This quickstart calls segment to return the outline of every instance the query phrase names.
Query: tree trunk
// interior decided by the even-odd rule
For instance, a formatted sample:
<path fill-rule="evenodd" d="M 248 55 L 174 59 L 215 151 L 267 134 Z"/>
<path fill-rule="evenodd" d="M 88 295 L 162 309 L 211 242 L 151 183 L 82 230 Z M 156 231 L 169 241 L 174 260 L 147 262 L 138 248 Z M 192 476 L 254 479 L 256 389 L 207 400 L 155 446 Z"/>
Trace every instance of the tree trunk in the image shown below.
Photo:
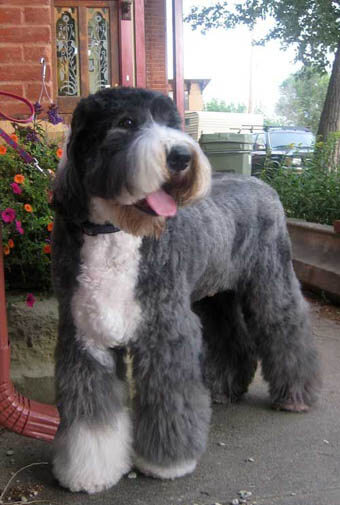
<path fill-rule="evenodd" d="M 323 108 L 319 124 L 317 135 L 320 141 L 325 141 L 327 138 L 329 133 L 340 131 L 340 40 L 339 42 L 332 68 L 331 75 Z M 334 162 L 337 168 L 340 164 L 340 142 L 338 141 L 335 151 Z"/>

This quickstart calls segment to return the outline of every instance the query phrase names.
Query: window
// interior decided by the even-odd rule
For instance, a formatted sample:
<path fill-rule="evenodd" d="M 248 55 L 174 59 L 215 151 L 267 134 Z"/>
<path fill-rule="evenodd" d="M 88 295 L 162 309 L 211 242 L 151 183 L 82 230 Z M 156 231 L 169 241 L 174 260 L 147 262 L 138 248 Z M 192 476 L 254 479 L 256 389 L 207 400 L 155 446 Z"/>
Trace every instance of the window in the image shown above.
<path fill-rule="evenodd" d="M 265 135 L 264 133 L 260 133 L 255 136 L 255 140 L 253 148 L 255 150 L 265 150 L 266 148 L 266 142 Z"/>
<path fill-rule="evenodd" d="M 118 46 L 118 28 L 117 1 L 79 0 L 55 0 L 54 5 L 55 51 L 54 57 L 55 77 L 55 92 L 61 113 L 70 114 L 80 98 L 103 88 L 118 85 L 119 81 Z"/>
<path fill-rule="evenodd" d="M 270 143 L 272 148 L 277 149 L 292 149 L 293 146 L 297 148 L 312 148 L 314 143 L 314 136 L 311 132 L 303 131 L 287 131 L 271 132 L 270 130 Z"/>

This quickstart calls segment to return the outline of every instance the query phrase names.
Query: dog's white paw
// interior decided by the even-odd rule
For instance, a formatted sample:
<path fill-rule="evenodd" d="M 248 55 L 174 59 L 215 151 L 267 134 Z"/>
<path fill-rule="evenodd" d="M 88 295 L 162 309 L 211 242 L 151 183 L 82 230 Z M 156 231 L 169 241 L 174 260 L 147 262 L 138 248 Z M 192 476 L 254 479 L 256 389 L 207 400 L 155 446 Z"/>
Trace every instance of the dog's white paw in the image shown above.
<path fill-rule="evenodd" d="M 148 476 L 161 479 L 173 479 L 184 476 L 191 473 L 195 470 L 197 464 L 196 460 L 183 461 L 167 466 L 160 466 L 149 462 L 145 460 L 139 456 L 135 455 L 134 461 L 134 465 L 139 471 Z"/>
<path fill-rule="evenodd" d="M 73 491 L 84 491 L 90 494 L 105 490 L 117 483 L 122 476 L 130 470 L 131 466 L 131 424 L 128 414 L 125 410 L 115 417 L 115 421 L 109 426 L 94 426 L 88 425 L 84 422 L 75 423 L 66 431 L 57 436 L 55 442 L 55 454 L 53 460 L 53 471 L 54 475 L 61 485 Z"/>

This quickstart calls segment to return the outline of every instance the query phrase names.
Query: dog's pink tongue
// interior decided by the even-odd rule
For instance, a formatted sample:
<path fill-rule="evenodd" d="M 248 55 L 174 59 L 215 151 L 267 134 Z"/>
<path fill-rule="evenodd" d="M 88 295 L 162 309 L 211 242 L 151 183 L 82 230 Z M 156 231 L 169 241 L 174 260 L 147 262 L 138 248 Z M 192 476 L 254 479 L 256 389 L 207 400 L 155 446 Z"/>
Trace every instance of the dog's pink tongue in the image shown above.
<path fill-rule="evenodd" d="M 152 193 L 147 196 L 146 200 L 148 204 L 154 212 L 160 216 L 170 217 L 175 215 L 177 211 L 177 207 L 176 203 L 172 197 L 162 189 L 160 189 Z"/>

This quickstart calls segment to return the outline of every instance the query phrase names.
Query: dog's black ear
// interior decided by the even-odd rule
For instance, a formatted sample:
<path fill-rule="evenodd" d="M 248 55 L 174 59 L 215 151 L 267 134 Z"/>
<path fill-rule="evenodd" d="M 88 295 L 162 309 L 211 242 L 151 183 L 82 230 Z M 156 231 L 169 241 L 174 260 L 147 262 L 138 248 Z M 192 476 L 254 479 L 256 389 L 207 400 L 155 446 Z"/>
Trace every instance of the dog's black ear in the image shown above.
<path fill-rule="evenodd" d="M 53 195 L 52 206 L 58 212 L 67 220 L 78 224 L 87 220 L 88 214 L 88 197 L 84 187 L 83 181 L 86 167 L 90 157 L 91 147 L 94 149 L 93 140 L 91 137 L 91 130 L 93 126 L 91 119 L 91 112 L 92 108 L 89 99 L 84 99 L 79 103 L 74 112 L 70 129 L 65 144 L 62 157 L 59 164 L 53 188 Z"/>
<path fill-rule="evenodd" d="M 71 132 L 67 145 L 65 142 L 64 152 L 59 164 L 55 180 L 53 186 L 53 192 L 52 207 L 67 220 L 78 224 L 86 220 L 88 212 L 87 205 L 87 199 L 81 179 L 81 175 L 78 171 L 71 152 L 73 141 Z"/>
<path fill-rule="evenodd" d="M 153 100 L 150 107 L 151 112 L 153 116 L 157 121 L 161 120 L 171 128 L 182 129 L 182 120 L 177 108 L 174 102 L 168 97 L 160 93 L 154 93 L 155 98 Z"/>

